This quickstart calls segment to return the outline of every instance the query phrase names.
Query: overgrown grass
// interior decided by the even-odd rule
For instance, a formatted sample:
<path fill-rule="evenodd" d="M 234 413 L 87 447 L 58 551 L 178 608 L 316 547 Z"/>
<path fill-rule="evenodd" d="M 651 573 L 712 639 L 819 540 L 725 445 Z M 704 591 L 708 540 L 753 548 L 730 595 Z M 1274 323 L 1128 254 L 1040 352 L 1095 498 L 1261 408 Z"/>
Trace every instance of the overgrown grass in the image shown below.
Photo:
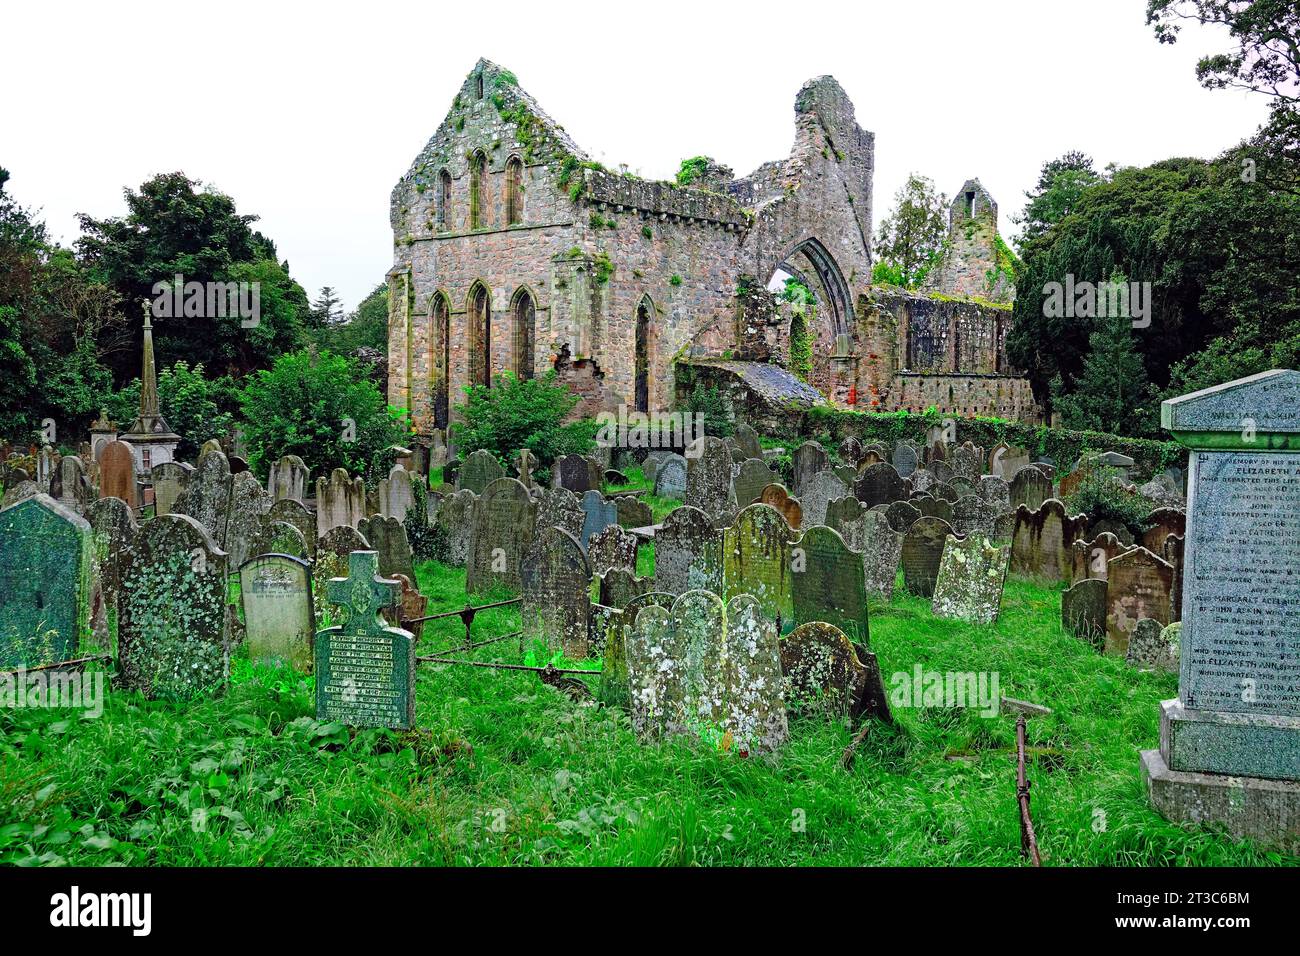
<path fill-rule="evenodd" d="M 772 760 L 724 755 L 684 740 L 642 745 L 621 711 L 579 706 L 527 673 L 427 664 L 418 669 L 416 733 L 360 732 L 313 719 L 312 679 L 237 658 L 228 695 L 183 707 L 112 693 L 100 720 L 40 709 L 0 710 L 0 861 L 25 864 L 274 865 L 454 864 L 783 865 L 817 864 L 1020 865 L 1011 719 L 945 709 L 899 709 L 895 727 L 874 727 L 849 773 L 838 762 L 852 734 L 843 724 L 807 719 L 793 721 L 789 745 Z M 1159 700 L 1176 695 L 1176 677 L 1138 673 L 1118 659 L 1104 657 L 1061 631 L 1057 593 L 1013 581 L 997 625 L 980 627 L 933 619 L 926 602 L 904 596 L 873 610 L 871 640 L 885 675 L 913 669 L 997 672 L 1001 693 L 1050 705 L 1054 714 L 1029 721 L 1031 743 L 1046 750 L 1031 766 L 1033 813 L 1047 865 L 1254 865 L 1296 861 L 1208 831 L 1184 830 L 1163 821 L 1148 805 L 1139 772 L 1138 751 L 1157 744 Z M 417 570 L 431 613 L 464 605 L 464 572 L 427 562 Z M 464 637 L 458 618 L 425 624 L 421 655 L 456 644 Z M 515 630 L 519 616 L 513 607 L 481 613 L 473 628 L 476 639 Z M 521 661 L 520 647 L 511 640 L 475 651 L 477 660 Z"/>

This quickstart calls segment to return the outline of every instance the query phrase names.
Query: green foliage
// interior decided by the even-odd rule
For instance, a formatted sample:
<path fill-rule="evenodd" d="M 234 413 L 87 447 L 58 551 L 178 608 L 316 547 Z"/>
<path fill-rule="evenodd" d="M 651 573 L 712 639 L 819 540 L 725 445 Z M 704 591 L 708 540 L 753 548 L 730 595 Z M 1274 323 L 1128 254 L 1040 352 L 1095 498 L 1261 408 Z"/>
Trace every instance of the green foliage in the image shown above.
<path fill-rule="evenodd" d="M 604 251 L 597 253 L 593 260 L 594 274 L 595 281 L 599 284 L 606 284 L 614 274 L 615 268 L 608 253 Z"/>
<path fill-rule="evenodd" d="M 683 187 L 688 186 L 704 175 L 711 161 L 709 157 L 703 156 L 695 156 L 682 161 L 675 177 L 676 184 Z"/>
<path fill-rule="evenodd" d="M 1158 407 L 1151 403 L 1145 369 L 1135 347 L 1131 319 L 1122 318 L 1104 320 L 1090 338 L 1089 353 L 1072 392 L 1065 394 L 1059 378 L 1054 380 L 1053 407 L 1061 416 L 1061 422 L 1065 427 L 1077 430 L 1143 435 L 1159 433 Z"/>
<path fill-rule="evenodd" d="M 653 233 L 650 226 L 644 224 L 641 229 L 641 233 L 644 238 L 648 240 L 653 238 Z"/>
<path fill-rule="evenodd" d="M 392 458 L 388 448 L 405 440 L 404 412 L 386 407 L 384 398 L 354 360 L 326 351 L 303 350 L 278 357 L 271 369 L 253 372 L 241 393 L 242 426 L 251 468 L 263 475 L 271 463 L 284 455 L 297 454 L 314 474 L 326 475 L 337 466 L 374 481 L 386 474 Z"/>
<path fill-rule="evenodd" d="M 463 420 L 452 423 L 453 434 L 462 459 L 477 450 L 489 451 L 507 468 L 520 450 L 527 447 L 538 459 L 537 479 L 544 482 L 549 476 L 549 468 L 556 459 L 568 454 L 587 454 L 593 449 L 596 425 L 593 420 L 566 421 L 580 399 L 560 382 L 553 369 L 540 378 L 520 379 L 510 372 L 503 372 L 495 378 L 491 388 L 476 384 L 465 389 L 467 400 L 463 408 Z"/>
<path fill-rule="evenodd" d="M 880 224 L 876 249 L 880 261 L 889 263 L 890 273 L 900 280 L 890 283 L 906 288 L 914 288 L 920 285 L 929 269 L 941 252 L 947 229 L 947 198 L 941 193 L 937 192 L 932 181 L 913 172 L 895 196 L 895 208 Z"/>
<path fill-rule="evenodd" d="M 814 323 L 817 309 L 815 299 L 806 285 L 794 278 L 786 278 L 782 298 L 791 304 L 792 315 L 789 333 L 789 370 L 805 382 L 810 379 L 813 369 L 813 335 L 810 330 Z"/>
<path fill-rule="evenodd" d="M 1130 491 L 1118 469 L 1097 465 L 1091 467 L 1084 465 L 1084 476 L 1072 494 L 1066 497 L 1065 503 L 1070 514 L 1087 514 L 1091 521 L 1109 520 L 1121 523 L 1135 536 L 1140 536 L 1144 530 L 1143 522 L 1153 509 L 1151 503 L 1135 491 Z"/>
<path fill-rule="evenodd" d="M 682 277 L 678 274 L 674 273 L 669 278 L 669 284 L 673 287 L 678 287 L 682 285 L 683 281 Z"/>
<path fill-rule="evenodd" d="M 1105 177 L 1095 171 L 1092 158 L 1079 151 L 1070 151 L 1059 158 L 1046 162 L 1042 168 L 1035 189 L 1025 193 L 1027 204 L 1019 217 L 1013 217 L 1012 221 L 1023 226 L 1021 244 L 1040 237 L 1075 210 L 1082 196 L 1088 189 L 1105 181 Z"/>
<path fill-rule="evenodd" d="M 701 415 L 705 434 L 722 438 L 731 436 L 734 432 L 734 423 L 730 405 L 715 385 L 705 386 L 696 384 L 687 395 L 685 401 L 677 404 L 675 411 L 691 416 Z"/>
<path fill-rule="evenodd" d="M 220 438 L 230 433 L 235 425 L 239 399 L 238 391 L 229 378 L 207 379 L 202 363 L 191 368 L 184 360 L 159 370 L 157 383 L 160 408 L 164 417 L 175 433 L 182 438 L 177 450 L 180 459 L 195 458 L 203 443 L 214 437 Z M 141 381 L 137 378 L 102 404 L 112 420 L 123 426 L 132 421 L 138 412 Z"/>

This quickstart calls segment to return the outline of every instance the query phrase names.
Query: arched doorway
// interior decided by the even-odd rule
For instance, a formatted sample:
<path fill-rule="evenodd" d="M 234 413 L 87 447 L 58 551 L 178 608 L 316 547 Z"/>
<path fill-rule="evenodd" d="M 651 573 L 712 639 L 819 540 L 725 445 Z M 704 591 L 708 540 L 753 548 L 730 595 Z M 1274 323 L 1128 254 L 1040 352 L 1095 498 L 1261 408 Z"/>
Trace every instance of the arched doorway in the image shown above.
<path fill-rule="evenodd" d="M 491 302 L 489 290 L 479 281 L 471 289 L 467 305 L 467 313 L 469 329 L 469 351 L 468 362 L 469 384 L 474 385 L 490 386 L 491 370 Z"/>
<path fill-rule="evenodd" d="M 649 412 L 651 377 L 651 350 L 650 346 L 651 324 L 655 309 L 649 297 L 645 295 L 637 306 L 635 333 L 634 395 L 635 411 Z"/>
<path fill-rule="evenodd" d="M 432 411 L 434 428 L 447 429 L 449 418 L 449 353 L 450 331 L 449 325 L 450 309 L 448 300 L 442 292 L 437 292 L 433 298 L 430 310 L 431 335 L 430 340 L 430 384 L 432 396 Z"/>
<path fill-rule="evenodd" d="M 831 332 L 835 336 L 849 332 L 851 294 L 839 266 L 827 248 L 814 236 L 797 243 L 779 262 L 767 287 L 779 292 L 786 279 L 793 277 L 812 293 L 823 311 Z"/>
<path fill-rule="evenodd" d="M 532 296 L 526 289 L 522 288 L 516 292 L 512 306 L 512 351 L 513 371 L 520 380 L 533 379 L 536 306 Z"/>

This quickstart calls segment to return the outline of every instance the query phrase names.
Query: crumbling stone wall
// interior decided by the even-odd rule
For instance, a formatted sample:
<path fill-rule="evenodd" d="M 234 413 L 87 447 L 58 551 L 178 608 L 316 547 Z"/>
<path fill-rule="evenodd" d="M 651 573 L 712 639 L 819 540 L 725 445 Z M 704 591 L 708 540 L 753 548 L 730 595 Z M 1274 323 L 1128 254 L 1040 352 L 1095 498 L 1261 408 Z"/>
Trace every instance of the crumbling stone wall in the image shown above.
<path fill-rule="evenodd" d="M 939 260 L 931 267 L 922 286 L 923 291 L 985 300 L 997 303 L 1009 303 L 1014 300 L 1015 288 L 1009 250 L 1000 244 L 997 229 L 998 206 L 977 178 L 965 182 L 950 204 L 948 233 Z"/>

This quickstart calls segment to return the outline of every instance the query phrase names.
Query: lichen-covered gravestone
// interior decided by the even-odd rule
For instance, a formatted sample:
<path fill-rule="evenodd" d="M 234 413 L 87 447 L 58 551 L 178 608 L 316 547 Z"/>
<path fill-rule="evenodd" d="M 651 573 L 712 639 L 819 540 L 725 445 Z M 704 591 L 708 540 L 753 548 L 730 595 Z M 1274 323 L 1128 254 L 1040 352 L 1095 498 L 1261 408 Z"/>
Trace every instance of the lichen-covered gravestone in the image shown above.
<path fill-rule="evenodd" d="M 415 580 L 412 549 L 404 525 L 396 517 L 373 515 L 361 522 L 358 529 L 371 546 L 379 555 L 380 573 L 387 577 L 405 576 L 411 580 Z"/>
<path fill-rule="evenodd" d="M 761 458 L 763 453 L 759 437 L 753 428 L 746 423 L 742 422 L 737 424 L 733 434 L 738 446 L 748 459 Z"/>
<path fill-rule="evenodd" d="M 258 555 L 271 554 L 287 555 L 307 560 L 309 556 L 306 542 L 302 533 L 295 525 L 279 520 L 269 520 L 264 522 L 258 533 L 254 538 L 249 551 L 250 558 Z"/>
<path fill-rule="evenodd" d="M 852 641 L 866 646 L 869 641 L 868 608 L 861 555 L 848 547 L 838 532 L 823 526 L 812 528 L 790 546 L 790 566 L 792 581 L 792 624 L 796 626 L 816 621 L 834 625 Z"/>
<path fill-rule="evenodd" d="M 123 576 L 139 531 L 133 510 L 119 497 L 107 497 L 96 502 L 87 510 L 86 517 L 92 528 L 94 580 L 92 606 L 92 627 L 97 643 L 107 649 L 109 637 L 108 610 L 117 608 L 122 586 Z"/>
<path fill-rule="evenodd" d="M 687 460 L 685 503 L 702 511 L 717 525 L 728 522 L 736 506 L 731 492 L 732 464 L 730 452 L 723 440 L 710 436 L 697 440 L 694 450 L 699 453 Z M 668 466 L 666 462 L 660 468 L 660 478 Z M 656 493 L 659 493 L 659 477 L 656 481 Z"/>
<path fill-rule="evenodd" d="M 225 537 L 227 517 L 231 494 L 232 476 L 227 456 L 219 450 L 210 449 L 200 456 L 197 467 L 187 482 L 184 490 L 174 503 L 173 513 L 187 515 L 199 523 L 208 533 L 218 547 Z"/>
<path fill-rule="evenodd" d="M 734 498 L 738 507 L 742 508 L 757 501 L 764 488 L 778 480 L 778 476 L 764 460 L 752 458 L 743 462 L 740 466 L 739 472 L 732 480 Z"/>
<path fill-rule="evenodd" d="M 854 494 L 866 508 L 907 499 L 909 495 L 909 485 L 891 464 L 880 463 L 871 466 L 861 471 L 854 485 Z"/>
<path fill-rule="evenodd" d="M 789 626 L 792 618 L 792 576 L 790 568 L 789 543 L 798 537 L 778 511 L 762 503 L 743 508 L 733 524 L 723 530 L 723 597 L 727 599 L 743 594 L 752 595 L 770 618 Z"/>
<path fill-rule="evenodd" d="M 681 500 L 687 495 L 689 465 L 686 458 L 676 454 L 669 454 L 661 459 L 647 459 L 656 462 L 656 470 L 652 477 L 653 483 L 653 492 L 655 496 L 674 500 Z"/>
<path fill-rule="evenodd" d="M 377 490 L 378 513 L 394 518 L 400 522 L 404 521 L 407 513 L 414 505 L 414 492 L 411 473 L 396 464 L 390 471 L 386 478 L 380 480 Z"/>
<path fill-rule="evenodd" d="M 857 648 L 840 629 L 826 622 L 810 622 L 801 625 L 780 642 L 784 694 L 787 706 L 793 712 L 806 715 L 813 714 L 833 719 L 856 718 L 862 711 L 865 703 L 870 697 L 885 700 L 873 654 L 870 666 L 860 660 Z M 874 682 L 879 689 L 872 693 L 867 689 Z"/>
<path fill-rule="evenodd" d="M 307 550 L 305 556 L 309 557 L 314 555 L 318 538 L 316 517 L 301 500 L 285 498 L 273 502 L 263 524 L 277 521 L 289 523 L 298 529 L 305 542 Z"/>
<path fill-rule="evenodd" d="M 716 593 L 722 590 L 722 535 L 703 512 L 693 507 L 685 506 L 674 509 L 666 516 L 655 536 L 655 585 L 657 590 L 673 594 L 681 594 L 691 590 L 707 590 Z"/>
<path fill-rule="evenodd" d="M 851 493 L 848 485 L 832 471 L 823 471 L 816 474 L 807 482 L 799 499 L 803 509 L 802 526 L 810 528 L 819 525 L 825 525 L 827 509 L 830 502 L 847 496 Z"/>
<path fill-rule="evenodd" d="M 1045 476 L 1042 470 L 1032 465 L 1027 465 L 1016 472 L 1010 482 L 1010 507 L 1026 506 L 1031 512 L 1038 509 L 1047 500 L 1053 496 L 1052 481 Z"/>
<path fill-rule="evenodd" d="M 1167 625 L 1151 619 L 1141 619 L 1131 633 L 1126 655 L 1127 663 L 1139 669 L 1175 673 L 1178 668 L 1178 646 L 1166 638 Z"/>
<path fill-rule="evenodd" d="M 267 489 L 274 502 L 290 499 L 302 502 L 306 500 L 309 477 L 309 470 L 299 456 L 290 454 L 283 457 L 270 466 Z"/>
<path fill-rule="evenodd" d="M 981 624 L 993 624 L 998 617 L 1009 560 L 1009 549 L 992 545 L 983 535 L 974 534 L 964 539 L 948 536 L 936 581 L 932 610 L 937 617 L 956 619 Z"/>
<path fill-rule="evenodd" d="M 35 494 L 0 512 L 0 668 L 32 667 L 71 659 L 76 655 L 81 637 L 89 632 L 92 583 L 92 528 L 85 519 L 47 495 Z"/>
<path fill-rule="evenodd" d="M 904 534 L 893 530 L 885 514 L 879 511 L 864 511 L 855 519 L 842 523 L 839 528 L 842 537 L 850 548 L 861 553 L 865 587 L 868 597 L 887 603 L 892 599 L 902 554 Z"/>
<path fill-rule="evenodd" d="M 568 489 L 551 487 L 542 490 L 538 499 L 537 514 L 537 528 L 558 527 L 568 532 L 577 539 L 581 539 L 585 516 L 580 499 Z"/>
<path fill-rule="evenodd" d="M 804 488 L 814 475 L 830 468 L 830 462 L 828 454 L 818 442 L 810 441 L 799 446 L 792 455 L 792 493 L 796 496 L 801 496 Z M 745 503 L 737 502 L 739 507 L 744 507 Z"/>
<path fill-rule="evenodd" d="M 118 638 L 118 674 L 121 685 L 154 699 L 187 700 L 218 694 L 225 688 L 229 674 L 229 614 L 227 602 L 227 557 L 200 523 L 188 515 L 174 514 L 154 518 L 143 524 L 126 571 L 119 603 Z"/>
<path fill-rule="evenodd" d="M 326 615 L 332 613 L 328 599 L 328 580 L 347 576 L 352 551 L 368 551 L 372 548 L 358 530 L 348 526 L 340 526 L 329 531 L 319 540 L 312 567 L 314 603 L 317 629 L 323 627 Z"/>
<path fill-rule="evenodd" d="M 346 526 L 356 528 L 366 515 L 366 496 L 364 482 L 359 476 L 353 480 L 345 469 L 335 468 L 327 479 L 318 477 L 316 484 L 317 516 L 317 534 L 322 536 L 335 527 Z"/>
<path fill-rule="evenodd" d="M 260 531 L 271 505 L 271 497 L 251 472 L 241 472 L 233 476 L 224 534 L 224 539 L 214 535 L 214 539 L 227 551 L 232 569 L 239 567 L 253 554 L 252 547 L 253 541 Z"/>
<path fill-rule="evenodd" d="M 195 470 L 193 466 L 182 462 L 171 461 L 154 466 L 151 472 L 151 478 L 154 494 L 155 515 L 159 516 L 172 513 L 176 502 L 184 490 L 189 479 Z"/>
<path fill-rule="evenodd" d="M 505 475 L 505 470 L 490 452 L 483 450 L 478 450 L 469 455 L 461 466 L 457 476 L 457 489 L 471 491 L 481 496 L 489 484 Z"/>
<path fill-rule="evenodd" d="M 576 539 L 566 531 L 555 527 L 542 528 L 523 559 L 521 571 L 522 601 L 522 625 L 525 637 L 541 638 L 551 651 L 562 651 L 568 658 L 581 659 L 588 655 L 591 577 L 590 565 Z"/>
<path fill-rule="evenodd" d="M 932 598 L 942 557 L 948 536 L 953 535 L 953 530 L 947 522 L 935 517 L 922 517 L 913 523 L 904 537 L 901 556 L 904 574 L 904 584 L 908 591 L 920 597 Z"/>
<path fill-rule="evenodd" d="M 520 588 L 520 563 L 534 537 L 536 506 L 525 487 L 516 479 L 502 477 L 492 482 L 475 504 L 467 558 L 466 593 L 477 593 L 498 585 L 517 592 Z"/>
<path fill-rule="evenodd" d="M 329 581 L 329 601 L 340 609 L 343 623 L 317 632 L 314 641 L 317 720 L 338 721 L 353 727 L 383 727 L 402 730 L 411 729 L 415 720 L 415 639 L 411 632 L 390 626 L 380 618 L 380 610 L 398 605 L 401 594 L 400 582 L 379 576 L 377 551 L 357 551 L 350 554 L 348 578 Z"/>
<path fill-rule="evenodd" d="M 315 621 L 311 585 L 311 569 L 305 560 L 283 554 L 264 554 L 251 559 L 240 568 L 241 601 L 244 615 L 245 642 L 250 658 L 256 662 L 287 664 L 302 673 L 309 673 L 312 668 Z"/>
<path fill-rule="evenodd" d="M 553 466 L 554 479 L 556 486 L 566 488 L 580 495 L 592 490 L 600 491 L 602 484 L 602 468 L 592 459 L 582 455 L 572 454 L 561 457 Z"/>
<path fill-rule="evenodd" d="M 618 516 L 618 523 L 625 528 L 638 528 L 650 526 L 654 523 L 652 510 L 649 505 L 635 497 L 625 495 L 614 498 Z"/>
<path fill-rule="evenodd" d="M 1179 823 L 1218 823 L 1233 836 L 1300 851 L 1300 572 L 1300 371 L 1276 370 L 1164 402 L 1161 424 L 1191 450 L 1183 582 L 1179 698 L 1162 703 L 1160 748 L 1142 753 L 1142 763 L 1153 805 L 1166 817 Z"/>
<path fill-rule="evenodd" d="M 619 525 L 609 526 L 592 536 L 588 544 L 587 552 L 592 574 L 604 574 L 612 568 L 623 568 L 631 571 L 635 571 L 639 538 Z"/>
<path fill-rule="evenodd" d="M 441 500 L 434 521 L 434 533 L 439 545 L 442 561 L 449 566 L 465 567 L 468 559 L 470 536 L 478 496 L 470 490 L 461 490 Z"/>

